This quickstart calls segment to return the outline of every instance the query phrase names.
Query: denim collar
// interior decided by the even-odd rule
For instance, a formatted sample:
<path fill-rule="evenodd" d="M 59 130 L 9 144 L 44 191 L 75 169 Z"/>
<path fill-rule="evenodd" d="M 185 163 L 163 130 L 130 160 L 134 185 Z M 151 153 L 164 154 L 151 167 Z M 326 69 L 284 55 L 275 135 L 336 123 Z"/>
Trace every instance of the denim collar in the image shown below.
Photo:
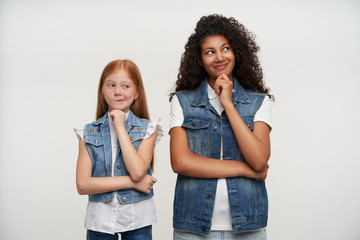
<path fill-rule="evenodd" d="M 140 118 L 139 118 L 130 110 L 129 109 L 129 114 L 126 121 L 125 122 L 125 126 L 127 131 L 128 131 L 133 127 L 141 126 L 141 123 Z M 104 124 L 107 120 L 108 116 L 108 111 L 104 116 L 100 118 L 92 124 L 96 125 L 100 125 Z"/>
<path fill-rule="evenodd" d="M 200 84 L 198 88 L 196 89 L 196 93 L 191 105 L 195 107 L 205 106 L 209 104 L 209 102 L 207 90 L 207 76 Z M 234 82 L 233 89 L 234 91 L 232 95 L 232 99 L 234 104 L 241 103 L 246 104 L 250 103 L 250 101 L 244 89 L 236 78 L 234 76 Z"/>

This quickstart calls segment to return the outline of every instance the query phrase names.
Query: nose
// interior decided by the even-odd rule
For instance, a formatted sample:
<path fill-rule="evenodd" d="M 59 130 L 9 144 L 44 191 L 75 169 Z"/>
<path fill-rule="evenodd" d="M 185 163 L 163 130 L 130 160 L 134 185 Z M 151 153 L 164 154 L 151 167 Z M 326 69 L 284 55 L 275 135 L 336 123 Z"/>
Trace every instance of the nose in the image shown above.
<path fill-rule="evenodd" d="M 222 62 L 224 59 L 224 57 L 222 53 L 220 52 L 219 51 L 216 55 L 216 57 L 215 61 L 220 62 Z"/>
<path fill-rule="evenodd" d="M 116 86 L 115 88 L 115 92 L 114 92 L 116 96 L 122 95 L 122 90 L 120 86 Z"/>

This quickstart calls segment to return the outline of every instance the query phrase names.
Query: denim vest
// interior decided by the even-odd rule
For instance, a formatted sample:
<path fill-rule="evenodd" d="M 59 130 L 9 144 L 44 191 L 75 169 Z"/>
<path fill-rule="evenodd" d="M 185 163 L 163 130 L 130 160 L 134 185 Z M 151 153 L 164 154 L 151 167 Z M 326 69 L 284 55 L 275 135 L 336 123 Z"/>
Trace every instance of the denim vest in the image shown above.
<path fill-rule="evenodd" d="M 111 137 L 108 119 L 108 112 L 103 117 L 92 123 L 85 125 L 84 132 L 84 140 L 92 162 L 92 177 L 111 177 L 112 173 L 112 150 Z M 136 150 L 146 133 L 149 121 L 149 120 L 139 118 L 133 114 L 130 109 L 127 120 L 125 122 L 125 126 L 131 141 Z M 153 196 L 153 189 L 149 195 L 134 189 L 123 189 L 117 191 L 117 198 L 122 203 L 130 203 L 150 198 Z M 119 144 L 117 151 L 115 163 L 114 176 L 130 176 L 126 168 Z M 94 202 L 107 202 L 112 200 L 115 196 L 115 192 L 106 192 L 108 193 L 94 194 L 89 194 L 89 201 Z M 151 175 L 152 173 L 150 165 L 147 174 Z"/>
<path fill-rule="evenodd" d="M 183 110 L 184 120 L 182 127 L 186 129 L 190 150 L 195 154 L 206 157 L 220 159 L 221 143 L 221 136 L 223 140 L 223 160 L 230 160 L 245 161 L 240 150 L 225 111 L 219 116 L 217 112 L 209 102 L 207 91 L 207 79 L 205 79 L 195 91 L 180 91 L 176 93 Z M 173 220 L 173 227 L 179 229 L 206 235 L 210 230 L 216 190 L 217 184 L 217 179 L 204 179 L 185 176 L 178 174 L 177 179 L 173 209 L 174 213 Z M 242 232 L 267 226 L 268 210 L 268 201 L 265 182 L 243 177 L 226 178 L 232 221 L 232 227 L 234 232 Z M 254 116 L 261 105 L 264 98 L 265 94 L 255 92 L 244 89 L 236 79 L 234 79 L 234 87 L 235 91 L 232 96 L 232 102 L 249 129 L 253 131 L 253 122 Z"/>

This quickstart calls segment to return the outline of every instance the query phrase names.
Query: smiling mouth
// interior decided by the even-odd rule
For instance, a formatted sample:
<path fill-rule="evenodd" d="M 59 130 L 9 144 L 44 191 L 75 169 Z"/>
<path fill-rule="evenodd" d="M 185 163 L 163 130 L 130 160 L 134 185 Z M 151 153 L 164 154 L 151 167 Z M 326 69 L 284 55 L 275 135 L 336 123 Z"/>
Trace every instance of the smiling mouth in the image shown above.
<path fill-rule="evenodd" d="M 224 65 L 219 65 L 214 67 L 215 69 L 220 70 L 224 70 L 227 66 L 227 64 L 222 64 Z"/>

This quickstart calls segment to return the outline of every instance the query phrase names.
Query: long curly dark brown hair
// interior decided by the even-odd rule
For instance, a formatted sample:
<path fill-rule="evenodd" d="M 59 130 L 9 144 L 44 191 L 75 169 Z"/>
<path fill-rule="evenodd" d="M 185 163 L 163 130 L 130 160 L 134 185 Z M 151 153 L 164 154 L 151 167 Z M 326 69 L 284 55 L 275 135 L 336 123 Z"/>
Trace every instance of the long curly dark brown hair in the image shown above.
<path fill-rule="evenodd" d="M 208 74 L 200 64 L 201 60 L 201 46 L 205 39 L 211 36 L 222 35 L 228 40 L 230 45 L 233 50 L 235 57 L 235 65 L 232 73 L 245 89 L 251 90 L 257 92 L 266 93 L 269 97 L 273 99 L 273 97 L 270 93 L 270 89 L 265 86 L 263 79 L 263 74 L 257 54 L 260 49 L 255 40 L 255 35 L 250 32 L 233 17 L 227 18 L 221 15 L 215 14 L 201 17 L 196 26 L 195 31 L 189 38 L 185 46 L 185 51 L 182 56 L 176 83 L 175 91 L 186 90 L 192 90 L 198 87 L 199 85 Z M 170 100 L 175 93 L 175 92 L 170 93 Z"/>

